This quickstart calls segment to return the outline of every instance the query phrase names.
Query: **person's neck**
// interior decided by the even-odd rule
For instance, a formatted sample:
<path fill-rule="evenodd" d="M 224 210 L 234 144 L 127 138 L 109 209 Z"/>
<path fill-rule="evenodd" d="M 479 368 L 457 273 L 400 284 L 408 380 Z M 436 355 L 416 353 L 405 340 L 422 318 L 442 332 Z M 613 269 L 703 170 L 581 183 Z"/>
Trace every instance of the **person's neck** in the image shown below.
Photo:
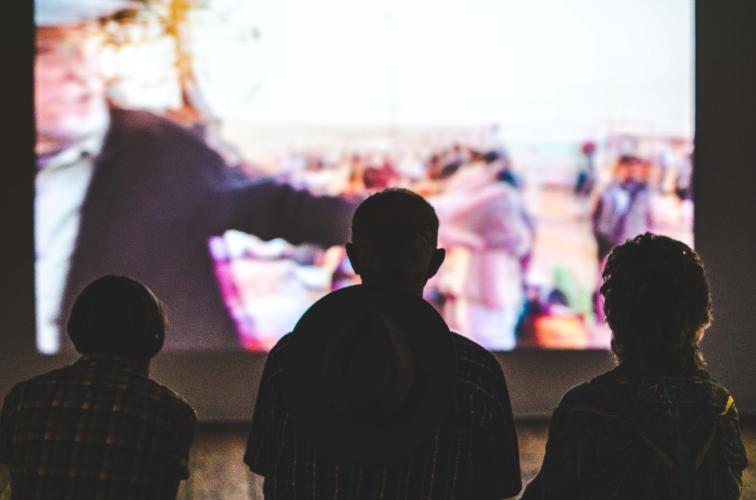
<path fill-rule="evenodd" d="M 424 284 L 412 283 L 403 282 L 389 278 L 382 278 L 372 277 L 368 278 L 362 277 L 362 284 L 366 286 L 383 289 L 391 292 L 408 293 L 419 297 L 423 297 L 423 292 Z"/>
<path fill-rule="evenodd" d="M 130 366 L 142 375 L 149 378 L 150 366 L 150 359 L 142 360 L 135 360 L 125 359 L 124 361 Z"/>
<path fill-rule="evenodd" d="M 116 355 L 100 353 L 94 353 L 92 354 L 87 354 L 82 357 L 87 358 L 100 357 L 102 356 L 115 358 L 121 362 L 124 363 L 145 377 L 149 377 L 151 359 L 131 359 Z"/>
<path fill-rule="evenodd" d="M 104 99 L 97 111 L 92 113 L 87 127 L 60 135 L 43 131 L 38 131 L 35 146 L 35 153 L 38 158 L 51 157 L 77 145 L 86 144 L 85 149 L 96 149 L 93 151 L 87 151 L 95 156 L 98 154 L 109 128 L 111 120 L 110 110 Z"/>
<path fill-rule="evenodd" d="M 677 364 L 672 361 L 665 363 L 650 363 L 641 359 L 642 360 L 627 360 L 620 363 L 617 367 L 622 371 L 636 375 L 647 377 L 680 377 L 689 376 L 693 374 L 697 371 L 695 366 L 686 366 Z"/>

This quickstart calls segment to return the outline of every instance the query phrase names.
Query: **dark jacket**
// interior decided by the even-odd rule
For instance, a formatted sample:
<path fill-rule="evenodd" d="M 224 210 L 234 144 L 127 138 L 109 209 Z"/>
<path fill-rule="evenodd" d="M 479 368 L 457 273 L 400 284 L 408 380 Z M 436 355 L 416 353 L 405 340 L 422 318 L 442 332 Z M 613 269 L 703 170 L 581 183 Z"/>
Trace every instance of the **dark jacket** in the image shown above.
<path fill-rule="evenodd" d="M 60 320 L 64 321 L 76 296 L 92 280 L 104 274 L 126 274 L 147 284 L 167 306 L 170 328 L 166 341 L 168 347 L 187 349 L 208 348 L 213 349 L 238 348 L 238 341 L 220 293 L 208 247 L 208 239 L 229 229 L 245 231 L 265 240 L 280 237 L 294 244 L 305 242 L 328 246 L 348 241 L 353 204 L 337 198 L 318 197 L 272 180 L 250 178 L 225 163 L 221 157 L 194 134 L 164 119 L 145 112 L 115 110 L 102 151 L 95 164 L 95 169 L 82 209 L 79 233 L 63 298 Z"/>
<path fill-rule="evenodd" d="M 731 394 L 701 369 L 684 377 L 643 376 L 623 365 L 569 391 L 555 411 L 551 422 L 545 458 L 540 472 L 528 486 L 522 499 L 629 500 L 733 500 L 740 497 L 742 472 L 747 463 L 741 438 L 737 411 Z"/>

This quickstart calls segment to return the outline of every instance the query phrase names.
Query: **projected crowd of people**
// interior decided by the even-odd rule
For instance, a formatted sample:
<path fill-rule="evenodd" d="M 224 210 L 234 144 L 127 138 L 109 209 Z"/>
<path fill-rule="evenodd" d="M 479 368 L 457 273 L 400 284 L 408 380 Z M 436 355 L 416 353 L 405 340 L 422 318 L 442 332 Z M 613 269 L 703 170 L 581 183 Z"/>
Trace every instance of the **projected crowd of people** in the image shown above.
<path fill-rule="evenodd" d="M 690 184 L 690 146 L 683 141 L 622 136 L 601 144 L 601 165 L 596 165 L 596 144 L 573 144 L 575 164 L 559 179 L 540 179 L 536 166 L 521 163 L 502 145 L 455 143 L 398 152 L 303 154 L 290 154 L 264 170 L 276 172 L 278 180 L 317 194 L 358 200 L 372 192 L 391 187 L 407 187 L 429 198 L 444 223 L 439 237 L 449 252 L 448 264 L 429 285 L 426 295 L 451 325 L 493 350 L 510 350 L 518 346 L 563 348 L 606 347 L 609 341 L 595 294 L 600 268 L 610 248 L 635 235 L 650 231 L 663 232 L 690 242 L 692 228 L 690 191 L 682 187 Z M 281 240 L 270 243 L 236 233 L 214 238 L 212 246 L 220 276 L 226 278 L 226 303 L 232 310 L 244 345 L 252 349 L 268 349 L 311 301 L 326 292 L 356 282 L 341 249 L 293 248 Z M 273 286 L 261 286 L 261 278 Z"/>

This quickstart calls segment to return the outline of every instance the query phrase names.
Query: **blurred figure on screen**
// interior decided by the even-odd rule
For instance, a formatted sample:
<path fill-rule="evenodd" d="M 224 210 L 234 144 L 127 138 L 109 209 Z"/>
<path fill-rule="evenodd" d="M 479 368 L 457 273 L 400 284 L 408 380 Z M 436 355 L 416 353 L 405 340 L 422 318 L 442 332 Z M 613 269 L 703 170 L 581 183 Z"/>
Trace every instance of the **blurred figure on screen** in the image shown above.
<path fill-rule="evenodd" d="M 595 163 L 596 145 L 594 142 L 588 141 L 582 144 L 580 148 L 580 158 L 578 168 L 578 173 L 575 188 L 575 194 L 581 197 L 585 197 L 589 196 L 593 189 L 596 178 L 596 167 Z"/>
<path fill-rule="evenodd" d="M 600 266 L 613 247 L 639 234 L 643 234 L 652 227 L 652 191 L 649 185 L 650 171 L 649 165 L 641 159 L 632 155 L 622 155 L 614 168 L 612 180 L 600 194 L 593 213 L 593 231 L 596 239 L 598 259 Z"/>
<path fill-rule="evenodd" d="M 347 242 L 353 204 L 336 198 L 315 196 L 266 179 L 252 179 L 226 164 L 220 156 L 193 133 L 151 113 L 118 109 L 108 105 L 105 86 L 98 69 L 98 20 L 125 10 L 142 8 L 142 4 L 117 0 L 36 0 L 37 54 L 35 65 L 35 95 L 38 166 L 35 203 L 38 348 L 49 354 L 60 349 L 60 318 L 69 309 L 77 293 L 95 277 L 111 271 L 132 276 L 150 285 L 163 299 L 172 315 L 175 334 L 169 341 L 169 348 L 238 348 L 238 340 L 220 294 L 208 248 L 208 239 L 229 229 L 239 229 L 264 239 L 283 238 L 294 244 L 305 242 L 326 246 Z"/>
<path fill-rule="evenodd" d="M 445 313 L 453 319 L 454 326 L 492 350 L 511 350 L 516 346 L 515 328 L 524 303 L 524 277 L 533 243 L 535 228 L 521 193 L 512 184 L 507 158 L 496 151 L 481 156 L 480 160 L 466 165 L 450 177 L 445 187 L 447 194 L 439 196 L 434 203 L 445 225 L 441 229 L 440 237 L 447 245 L 465 248 L 467 255 L 463 284 L 458 287 L 459 296 L 445 305 Z"/>

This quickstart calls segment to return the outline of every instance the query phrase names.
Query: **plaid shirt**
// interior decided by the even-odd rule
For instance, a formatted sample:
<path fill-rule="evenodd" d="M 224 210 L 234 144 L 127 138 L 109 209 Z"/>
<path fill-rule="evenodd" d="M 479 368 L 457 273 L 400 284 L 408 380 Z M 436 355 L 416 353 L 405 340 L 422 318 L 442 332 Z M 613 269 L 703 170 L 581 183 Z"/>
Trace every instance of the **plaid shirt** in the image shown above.
<path fill-rule="evenodd" d="M 357 499 L 361 500 L 378 499 L 451 499 L 480 500 L 513 496 L 520 490 L 521 484 L 517 441 L 505 378 L 498 363 L 492 355 L 473 342 L 453 333 L 457 362 L 457 378 L 453 408 L 449 416 L 432 438 L 409 456 L 389 463 L 372 465 L 350 463 L 327 456 L 301 439 L 282 401 L 283 376 L 281 358 L 287 347 L 287 337 L 283 338 L 269 354 L 261 382 L 245 458 L 251 470 L 265 477 L 264 492 L 267 499 Z"/>
<path fill-rule="evenodd" d="M 701 369 L 686 377 L 642 376 L 625 366 L 621 366 L 571 390 L 564 397 L 552 418 L 544 462 L 538 475 L 528 486 L 521 499 L 538 500 L 570 498 L 578 500 L 674 500 L 735 500 L 740 498 L 743 470 L 747 464 L 745 449 L 741 441 L 738 414 L 731 394 Z"/>
<path fill-rule="evenodd" d="M 75 499 L 164 498 L 161 489 L 188 477 L 188 458 L 196 420 L 192 407 L 172 391 L 143 376 L 122 360 L 107 355 L 84 356 L 72 365 L 34 378 L 16 385 L 7 396 L 0 417 L 0 461 L 10 464 L 13 497 L 28 499 L 68 498 Z"/>

